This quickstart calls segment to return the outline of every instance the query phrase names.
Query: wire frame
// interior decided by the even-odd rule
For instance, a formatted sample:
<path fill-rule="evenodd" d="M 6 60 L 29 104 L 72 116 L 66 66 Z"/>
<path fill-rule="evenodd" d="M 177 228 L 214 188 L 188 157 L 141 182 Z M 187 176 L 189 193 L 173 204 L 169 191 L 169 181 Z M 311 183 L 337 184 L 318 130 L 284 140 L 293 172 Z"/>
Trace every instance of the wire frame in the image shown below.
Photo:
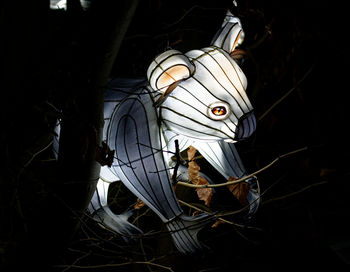
<path fill-rule="evenodd" d="M 112 81 L 113 88 L 107 92 L 105 104 L 105 120 L 104 137 L 110 149 L 116 150 L 112 168 L 102 168 L 101 179 L 119 180 L 159 216 L 168 229 L 178 250 L 185 254 L 189 254 L 202 250 L 202 245 L 196 236 L 199 231 L 216 217 L 210 213 L 193 216 L 185 215 L 174 192 L 171 176 L 173 172 L 169 163 L 170 156 L 176 152 L 175 141 L 177 141 L 180 151 L 184 150 L 192 144 L 212 166 L 226 178 L 247 176 L 247 172 L 233 143 L 248 137 L 255 131 L 256 123 L 252 106 L 246 94 L 247 80 L 242 70 L 230 56 L 231 51 L 241 42 L 243 33 L 239 19 L 228 13 L 221 28 L 216 35 L 210 47 L 190 51 L 185 54 L 175 50 L 168 50 L 155 58 L 147 72 L 148 82 L 132 80 L 122 82 Z M 92 201 L 94 208 L 93 212 L 98 214 L 101 221 L 126 235 L 141 233 L 140 230 L 127 224 L 120 224 L 126 217 L 114 217 L 109 215 L 108 204 L 105 200 L 107 186 L 99 186 Z M 255 181 L 250 180 L 251 188 L 246 200 L 251 204 L 249 214 L 254 214 L 259 204 L 259 194 Z"/>

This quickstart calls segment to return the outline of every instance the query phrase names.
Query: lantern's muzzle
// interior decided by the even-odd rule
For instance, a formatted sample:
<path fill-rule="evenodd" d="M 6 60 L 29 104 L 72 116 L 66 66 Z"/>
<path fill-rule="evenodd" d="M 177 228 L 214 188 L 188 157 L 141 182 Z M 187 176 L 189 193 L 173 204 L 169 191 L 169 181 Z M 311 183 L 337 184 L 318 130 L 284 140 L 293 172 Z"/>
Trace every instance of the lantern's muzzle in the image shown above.
<path fill-rule="evenodd" d="M 244 139 L 248 137 L 255 131 L 256 127 L 256 120 L 255 116 L 253 112 L 249 112 L 248 114 L 244 115 L 239 119 L 237 128 L 236 129 L 236 133 L 235 140 L 240 140 Z"/>

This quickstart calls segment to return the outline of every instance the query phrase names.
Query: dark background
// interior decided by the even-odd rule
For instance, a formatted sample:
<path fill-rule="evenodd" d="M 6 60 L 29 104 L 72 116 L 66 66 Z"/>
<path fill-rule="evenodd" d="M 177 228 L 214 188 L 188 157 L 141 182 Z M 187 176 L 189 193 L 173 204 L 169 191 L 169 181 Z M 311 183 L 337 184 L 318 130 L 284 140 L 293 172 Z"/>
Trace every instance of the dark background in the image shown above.
<path fill-rule="evenodd" d="M 281 270 L 308 268 L 321 270 L 329 265 L 333 271 L 343 271 L 350 263 L 350 247 L 348 197 L 350 187 L 349 156 L 348 55 L 347 41 L 348 35 L 346 5 L 337 2 L 315 1 L 253 1 L 238 1 L 240 7 L 233 12 L 241 18 L 246 37 L 241 47 L 246 53 L 241 67 L 248 77 L 248 94 L 254 107 L 258 119 L 279 99 L 291 89 L 290 94 L 259 120 L 256 133 L 249 139 L 236 145 L 249 172 L 258 170 L 282 154 L 304 147 L 308 149 L 283 159 L 258 176 L 262 193 L 262 205 L 252 221 L 246 222 L 241 214 L 224 217 L 244 227 L 223 224 L 215 228 L 207 228 L 199 236 L 211 249 L 197 256 L 181 256 L 173 247 L 158 218 L 144 207 L 133 217 L 141 228 L 152 233 L 133 245 L 126 245 L 120 238 L 101 228 L 80 212 L 86 197 L 85 191 L 78 186 L 66 183 L 53 156 L 50 145 L 56 120 L 67 116 L 79 122 L 79 110 L 84 102 L 84 92 L 95 72 L 94 65 L 98 60 L 97 51 L 102 49 L 111 30 L 108 26 L 122 15 L 124 1 L 101 1 L 86 12 L 75 6 L 66 11 L 49 9 L 48 1 L 40 3 L 17 2 L 1 4 L 1 62 L 2 66 L 1 103 L 1 156 L 2 162 L 0 192 L 0 270 L 14 271 L 16 267 L 33 267 L 37 270 L 53 271 L 168 271 L 230 271 L 252 271 L 258 269 Z M 111 77 L 144 77 L 148 66 L 154 56 L 170 48 L 186 51 L 207 46 L 220 26 L 227 9 L 232 8 L 231 1 L 181 1 L 147 0 L 139 3 L 122 43 L 111 73 Z M 218 190 L 210 208 L 222 212 L 241 208 L 226 192 Z M 118 188 L 124 192 L 120 198 L 111 196 L 116 212 L 136 201 L 123 187 Z M 188 190 L 178 196 L 200 204 Z M 75 135 L 78 149 L 85 138 Z M 70 160 L 73 169 L 76 162 Z"/>

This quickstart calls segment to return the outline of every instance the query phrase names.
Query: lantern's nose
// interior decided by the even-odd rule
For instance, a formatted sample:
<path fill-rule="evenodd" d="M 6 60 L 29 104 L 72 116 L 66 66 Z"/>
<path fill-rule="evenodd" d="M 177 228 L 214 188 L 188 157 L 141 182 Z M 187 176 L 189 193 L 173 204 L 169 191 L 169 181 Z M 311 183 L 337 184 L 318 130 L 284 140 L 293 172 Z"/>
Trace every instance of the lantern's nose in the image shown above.
<path fill-rule="evenodd" d="M 256 127 L 256 120 L 255 116 L 253 112 L 251 112 L 243 116 L 239 119 L 237 128 L 236 129 L 236 135 L 235 140 L 239 140 L 244 139 L 248 137 L 255 131 Z"/>

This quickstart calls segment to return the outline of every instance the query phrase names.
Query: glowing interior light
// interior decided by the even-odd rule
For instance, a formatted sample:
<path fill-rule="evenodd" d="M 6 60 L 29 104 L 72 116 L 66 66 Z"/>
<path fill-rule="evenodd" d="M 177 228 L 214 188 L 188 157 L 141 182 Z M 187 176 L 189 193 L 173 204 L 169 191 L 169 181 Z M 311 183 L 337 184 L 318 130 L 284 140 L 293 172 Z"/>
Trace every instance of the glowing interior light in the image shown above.
<path fill-rule="evenodd" d="M 55 10 L 56 10 L 60 9 L 65 10 L 67 9 L 67 0 L 50 0 L 50 9 Z"/>
<path fill-rule="evenodd" d="M 225 178 L 234 177 L 240 178 L 248 175 L 234 146 L 234 142 L 248 137 L 255 130 L 255 120 L 253 114 L 253 108 L 246 93 L 247 79 L 235 61 L 229 56 L 238 44 L 243 32 L 239 19 L 228 12 L 221 29 L 217 33 L 210 46 L 185 53 L 173 49 L 163 52 L 152 61 L 147 71 L 148 83 L 129 84 L 122 88 L 116 85 L 121 92 L 107 92 L 105 106 L 105 122 L 104 139 L 111 150 L 116 150 L 112 168 L 101 170 L 101 179 L 115 173 L 109 180 L 119 180 L 154 212 L 158 215 L 169 231 L 178 250 L 185 254 L 193 253 L 200 250 L 202 246 L 197 237 L 198 231 L 210 222 L 213 215 L 205 213 L 190 217 L 184 213 L 175 193 L 171 176 L 173 172 L 168 155 L 183 151 L 191 145 Z M 104 192 L 96 190 L 95 201 L 106 212 L 103 223 L 127 235 L 139 235 L 140 231 L 129 223 L 120 222 L 120 217 L 111 217 L 105 203 L 103 202 Z M 250 188 L 247 199 L 250 204 L 249 214 L 254 214 L 259 202 L 259 193 L 250 183 Z M 186 168 L 183 174 L 187 174 Z"/>
<path fill-rule="evenodd" d="M 184 79 L 182 78 L 187 78 L 190 76 L 190 72 L 188 68 L 186 66 L 180 65 L 178 65 L 168 69 L 168 71 L 163 73 L 159 78 L 157 82 L 157 85 L 159 89 L 164 88 L 162 87 L 168 86 L 179 80 Z"/>
<path fill-rule="evenodd" d="M 50 9 L 55 10 L 67 10 L 67 0 L 50 0 Z M 91 0 L 80 0 L 80 4 L 83 10 L 87 10 L 90 6 L 91 4 Z"/>
<path fill-rule="evenodd" d="M 194 69 L 193 65 L 190 61 L 184 54 L 177 50 L 168 50 L 157 56 L 150 65 L 147 72 L 147 76 L 149 80 L 150 86 L 155 90 L 159 90 L 166 91 L 166 88 L 175 82 L 184 79 L 189 78 L 192 73 L 193 73 Z"/>

